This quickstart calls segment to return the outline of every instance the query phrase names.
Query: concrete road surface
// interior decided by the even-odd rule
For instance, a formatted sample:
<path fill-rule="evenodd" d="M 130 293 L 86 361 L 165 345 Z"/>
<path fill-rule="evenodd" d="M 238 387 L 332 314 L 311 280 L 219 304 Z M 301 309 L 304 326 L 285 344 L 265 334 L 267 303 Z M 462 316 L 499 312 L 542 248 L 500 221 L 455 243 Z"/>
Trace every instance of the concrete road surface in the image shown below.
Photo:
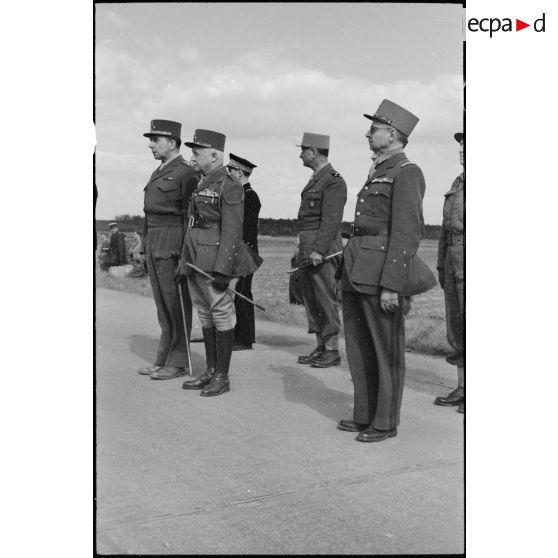
<path fill-rule="evenodd" d="M 355 441 L 355 434 L 336 430 L 337 420 L 352 417 L 352 386 L 343 347 L 341 368 L 317 369 L 295 363 L 297 355 L 313 349 L 313 337 L 301 329 L 258 321 L 255 350 L 232 353 L 231 392 L 212 398 L 202 398 L 197 391 L 181 390 L 182 378 L 160 382 L 137 374 L 137 369 L 153 361 L 159 334 L 153 299 L 99 288 L 96 301 L 97 362 L 96 377 L 96 439 L 97 551 L 102 554 L 343 554 L 462 553 L 464 544 L 463 473 L 463 415 L 432 404 L 433 396 L 446 393 L 455 384 L 455 370 L 441 359 L 408 354 L 408 374 L 398 437 L 379 443 L 368 444 Z M 202 343 L 193 343 L 194 374 L 204 371 L 204 351 Z M 198 324 L 193 336 L 202 334 Z"/>

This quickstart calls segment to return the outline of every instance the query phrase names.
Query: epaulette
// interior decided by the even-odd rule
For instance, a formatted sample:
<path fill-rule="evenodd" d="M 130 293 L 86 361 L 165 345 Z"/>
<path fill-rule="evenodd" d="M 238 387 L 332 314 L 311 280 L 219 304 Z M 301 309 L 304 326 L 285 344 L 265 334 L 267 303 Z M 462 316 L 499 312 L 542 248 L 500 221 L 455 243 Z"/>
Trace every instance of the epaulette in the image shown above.
<path fill-rule="evenodd" d="M 339 177 L 342 178 L 340 174 L 335 170 L 332 170 L 331 173 L 331 175 L 335 177 Z"/>
<path fill-rule="evenodd" d="M 412 165 L 415 164 L 409 161 L 406 162 L 401 165 L 401 169 L 402 168 L 408 165 Z"/>

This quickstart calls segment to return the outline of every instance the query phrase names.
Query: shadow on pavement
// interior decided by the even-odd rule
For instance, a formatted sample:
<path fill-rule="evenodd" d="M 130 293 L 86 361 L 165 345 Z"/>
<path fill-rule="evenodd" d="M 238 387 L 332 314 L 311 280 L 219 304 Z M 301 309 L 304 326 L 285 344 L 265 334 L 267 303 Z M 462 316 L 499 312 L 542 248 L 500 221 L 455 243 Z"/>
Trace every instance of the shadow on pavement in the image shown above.
<path fill-rule="evenodd" d="M 158 344 L 159 340 L 149 336 L 143 335 L 133 335 L 128 338 L 129 342 L 130 351 L 149 363 L 153 363 L 157 353 Z M 205 353 L 202 355 L 198 355 L 192 351 L 191 355 L 193 372 L 196 377 L 205 371 Z"/>
<path fill-rule="evenodd" d="M 326 417 L 336 422 L 344 418 L 352 418 L 353 404 L 353 395 L 329 388 L 325 385 L 323 381 L 313 376 L 300 371 L 301 369 L 287 366 L 270 366 L 270 370 L 278 373 L 282 375 L 285 397 L 287 401 L 304 405 L 309 407 Z"/>
<path fill-rule="evenodd" d="M 303 345 L 307 343 L 312 344 L 312 338 L 306 339 L 296 336 L 285 335 L 265 334 L 258 334 L 257 336 L 256 343 L 270 346 L 279 347 L 291 347 Z"/>

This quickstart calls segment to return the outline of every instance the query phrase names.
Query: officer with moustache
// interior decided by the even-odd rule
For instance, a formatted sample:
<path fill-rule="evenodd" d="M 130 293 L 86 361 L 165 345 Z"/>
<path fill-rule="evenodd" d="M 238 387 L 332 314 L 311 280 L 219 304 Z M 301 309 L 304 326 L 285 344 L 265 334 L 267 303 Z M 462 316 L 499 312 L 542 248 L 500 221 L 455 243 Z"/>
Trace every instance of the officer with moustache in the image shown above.
<path fill-rule="evenodd" d="M 422 260 L 416 255 L 423 228 L 422 202 L 425 191 L 425 181 L 421 169 L 407 159 L 404 151 L 408 138 L 418 121 L 417 117 L 402 107 L 388 100 L 383 100 L 374 115 L 363 115 L 373 122 L 366 134 L 371 150 L 377 154 L 374 168 L 357 197 L 353 233 L 344 251 L 343 265 L 340 269 L 347 357 L 354 387 L 354 411 L 352 420 L 341 420 L 337 427 L 342 430 L 359 433 L 356 439 L 363 442 L 378 442 L 397 435 L 405 374 L 405 341 L 404 318 L 409 306 L 409 297 L 429 290 L 437 283 L 434 275 Z"/>
<path fill-rule="evenodd" d="M 234 288 L 239 277 L 253 274 L 262 262 L 261 258 L 247 247 L 243 240 L 244 190 L 240 182 L 229 175 L 223 164 L 225 135 L 210 130 L 196 129 L 193 141 L 184 143 L 192 149 L 191 161 L 195 169 L 201 173 L 202 177 L 190 201 L 188 213 L 188 222 L 180 264 L 180 275 L 186 276 L 193 303 L 197 307 L 203 333 L 206 355 L 206 371 L 194 381 L 184 381 L 183 389 L 200 390 L 201 396 L 216 396 L 230 391 L 229 370 L 233 346 L 235 321 L 234 296 L 227 288 Z M 192 269 L 187 262 L 212 275 L 212 280 Z"/>
<path fill-rule="evenodd" d="M 146 262 L 161 331 L 161 335 L 154 364 L 140 369 L 139 374 L 148 375 L 155 380 L 164 380 L 184 376 L 187 368 L 187 351 L 179 291 L 174 278 L 183 243 L 185 224 L 185 214 L 189 199 L 197 184 L 199 177 L 180 154 L 181 138 L 181 123 L 169 120 L 151 120 L 151 130 L 143 135 L 149 139 L 148 146 L 156 160 L 161 161 L 160 166 L 154 171 L 145 188 L 144 207 L 145 217 L 143 238 Z M 190 336 L 192 316 L 191 303 L 187 288 L 183 285 L 183 291 L 187 328 Z"/>
<path fill-rule="evenodd" d="M 243 241 L 258 254 L 258 221 L 261 205 L 259 197 L 250 185 L 250 177 L 256 165 L 230 152 L 228 168 L 229 174 L 240 181 L 244 189 L 244 204 Z M 252 345 L 255 341 L 255 325 L 254 306 L 240 297 L 235 297 L 235 309 L 237 322 L 234 329 L 234 340 L 233 351 L 252 349 Z M 253 274 L 239 278 L 236 289 L 239 293 L 253 301 L 252 284 Z"/>

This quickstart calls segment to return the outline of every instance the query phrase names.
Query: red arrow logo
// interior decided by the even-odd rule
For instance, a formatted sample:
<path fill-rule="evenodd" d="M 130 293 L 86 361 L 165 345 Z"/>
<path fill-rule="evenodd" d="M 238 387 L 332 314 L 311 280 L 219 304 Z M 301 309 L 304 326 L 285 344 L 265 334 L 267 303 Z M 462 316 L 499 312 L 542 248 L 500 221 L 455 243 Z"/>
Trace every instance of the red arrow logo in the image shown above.
<path fill-rule="evenodd" d="M 519 31 L 526 28 L 530 26 L 531 25 L 522 21 L 523 20 L 516 19 L 516 31 Z"/>

